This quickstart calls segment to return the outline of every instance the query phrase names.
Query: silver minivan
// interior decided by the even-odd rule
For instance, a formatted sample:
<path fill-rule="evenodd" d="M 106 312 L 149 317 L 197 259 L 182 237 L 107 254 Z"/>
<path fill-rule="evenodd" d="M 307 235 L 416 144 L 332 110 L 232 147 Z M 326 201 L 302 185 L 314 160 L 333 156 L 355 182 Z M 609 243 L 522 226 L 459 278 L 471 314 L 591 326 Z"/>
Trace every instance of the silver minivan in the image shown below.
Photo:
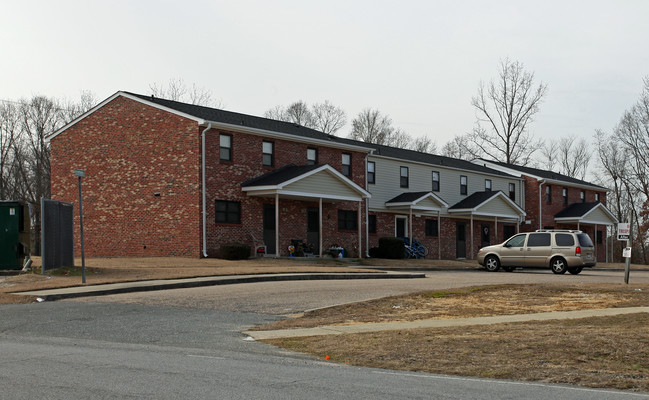
<path fill-rule="evenodd" d="M 584 267 L 592 267 L 596 265 L 595 249 L 592 241 L 588 235 L 579 230 L 538 230 L 534 232 L 522 233 L 513 236 L 503 243 L 498 245 L 488 246 L 480 249 L 478 255 L 478 262 L 491 272 L 498 271 L 502 266 L 505 271 L 511 271 L 518 267 L 550 267 L 555 274 L 563 274 L 567 271 L 573 274 L 579 274 Z"/>

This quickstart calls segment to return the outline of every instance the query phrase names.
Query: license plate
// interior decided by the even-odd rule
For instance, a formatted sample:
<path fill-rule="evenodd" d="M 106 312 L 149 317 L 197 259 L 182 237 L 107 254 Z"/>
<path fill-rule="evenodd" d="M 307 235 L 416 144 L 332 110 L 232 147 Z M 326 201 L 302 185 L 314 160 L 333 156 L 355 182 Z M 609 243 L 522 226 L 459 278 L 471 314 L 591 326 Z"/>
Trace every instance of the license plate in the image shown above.
<path fill-rule="evenodd" d="M 592 253 L 587 253 L 587 258 L 590 259 L 592 258 Z"/>

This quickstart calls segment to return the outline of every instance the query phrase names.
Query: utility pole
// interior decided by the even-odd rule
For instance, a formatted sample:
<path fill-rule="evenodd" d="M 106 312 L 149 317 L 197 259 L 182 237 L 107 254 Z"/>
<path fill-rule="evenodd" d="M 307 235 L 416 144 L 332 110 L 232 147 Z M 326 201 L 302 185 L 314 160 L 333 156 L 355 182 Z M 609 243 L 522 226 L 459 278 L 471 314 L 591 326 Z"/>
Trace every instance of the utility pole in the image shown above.
<path fill-rule="evenodd" d="M 80 237 L 81 247 L 82 269 L 82 283 L 85 284 L 86 282 L 85 259 L 84 250 L 84 242 L 83 219 L 82 196 L 82 177 L 85 177 L 85 171 L 76 169 L 75 168 L 74 173 L 78 178 L 79 203 L 80 223 Z"/>
<path fill-rule="evenodd" d="M 627 241 L 627 249 L 631 249 L 632 247 L 632 240 L 633 212 L 631 208 L 629 211 L 629 235 Z M 626 256 L 625 275 L 625 283 L 627 284 L 629 283 L 630 267 L 631 258 L 631 254 L 630 250 L 627 258 Z"/>

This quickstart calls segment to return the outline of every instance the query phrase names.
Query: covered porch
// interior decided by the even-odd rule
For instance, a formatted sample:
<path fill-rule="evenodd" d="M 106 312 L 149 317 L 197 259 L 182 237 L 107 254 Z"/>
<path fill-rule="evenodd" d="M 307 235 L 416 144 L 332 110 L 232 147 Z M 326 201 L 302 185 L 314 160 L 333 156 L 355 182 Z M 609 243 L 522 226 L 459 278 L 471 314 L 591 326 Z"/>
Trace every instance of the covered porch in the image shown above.
<path fill-rule="evenodd" d="M 575 226 L 577 230 L 584 230 L 585 227 L 592 228 L 594 233 L 592 238 L 595 248 L 595 254 L 599 254 L 598 249 L 603 245 L 605 249 L 605 261 L 608 261 L 608 241 L 603 237 L 598 237 L 599 228 L 603 227 L 607 233 L 606 236 L 612 235 L 613 229 L 618 222 L 617 218 L 600 202 L 586 202 L 584 203 L 575 203 L 571 204 L 556 214 L 554 220 L 558 224 Z"/>
<path fill-rule="evenodd" d="M 272 204 L 265 204 L 262 216 L 264 229 L 263 236 L 269 250 L 267 255 L 278 257 L 283 255 L 283 248 L 288 253 L 289 242 L 282 243 L 288 239 L 316 239 L 317 255 L 322 257 L 325 244 L 338 243 L 341 235 L 337 234 L 338 230 L 343 230 L 345 235 L 356 233 L 354 247 L 358 247 L 358 253 L 362 254 L 363 237 L 362 232 L 363 223 L 362 218 L 364 200 L 372 195 L 329 165 L 318 165 L 298 166 L 290 164 L 242 183 L 242 191 L 249 196 L 274 199 Z M 283 205 L 296 205 L 306 214 L 306 220 L 299 222 L 289 214 L 291 210 L 283 210 Z M 340 209 L 335 214 L 338 224 L 334 225 L 330 222 L 333 203 L 340 204 Z M 327 219 L 328 224 L 324 224 L 324 208 L 330 209 Z M 304 229 L 299 228 L 303 225 Z"/>

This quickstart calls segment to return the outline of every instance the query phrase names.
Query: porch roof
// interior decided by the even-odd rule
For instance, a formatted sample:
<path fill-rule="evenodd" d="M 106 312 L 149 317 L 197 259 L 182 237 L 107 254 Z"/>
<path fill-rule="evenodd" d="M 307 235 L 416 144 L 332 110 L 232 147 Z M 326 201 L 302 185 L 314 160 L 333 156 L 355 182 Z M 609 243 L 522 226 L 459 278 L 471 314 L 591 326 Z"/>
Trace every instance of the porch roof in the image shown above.
<path fill-rule="evenodd" d="M 370 193 L 366 191 L 358 185 L 327 164 L 321 165 L 313 165 L 297 166 L 292 163 L 242 183 L 242 190 L 251 196 L 273 197 L 278 194 L 281 198 L 289 198 L 310 201 L 321 198 L 328 201 L 360 201 L 364 198 L 371 197 Z"/>
<path fill-rule="evenodd" d="M 449 214 L 464 215 L 473 215 L 489 217 L 507 218 L 518 219 L 526 215 L 525 211 L 501 191 L 485 191 L 481 192 L 476 192 L 459 202 L 448 208 Z"/>
<path fill-rule="evenodd" d="M 443 208 L 448 207 L 448 204 L 440 197 L 431 192 L 405 192 L 384 203 L 385 206 L 392 209 L 398 209 L 424 211 L 439 211 Z"/>
<path fill-rule="evenodd" d="M 617 218 L 600 202 L 586 202 L 584 203 L 572 203 L 555 215 L 555 221 L 563 223 L 574 223 L 600 225 L 614 225 L 618 223 Z"/>

